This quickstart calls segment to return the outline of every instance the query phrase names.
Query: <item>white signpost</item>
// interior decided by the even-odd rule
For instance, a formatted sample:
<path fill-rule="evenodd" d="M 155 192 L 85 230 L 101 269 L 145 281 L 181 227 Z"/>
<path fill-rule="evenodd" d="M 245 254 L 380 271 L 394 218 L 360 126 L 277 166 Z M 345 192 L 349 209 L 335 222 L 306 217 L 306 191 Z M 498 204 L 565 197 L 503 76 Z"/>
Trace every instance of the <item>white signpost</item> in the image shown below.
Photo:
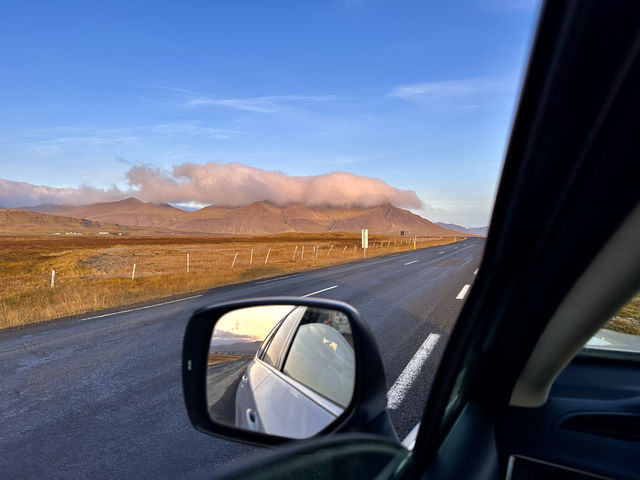
<path fill-rule="evenodd" d="M 363 258 L 366 258 L 366 250 L 368 247 L 368 229 L 362 229 L 361 232 L 362 240 Z"/>

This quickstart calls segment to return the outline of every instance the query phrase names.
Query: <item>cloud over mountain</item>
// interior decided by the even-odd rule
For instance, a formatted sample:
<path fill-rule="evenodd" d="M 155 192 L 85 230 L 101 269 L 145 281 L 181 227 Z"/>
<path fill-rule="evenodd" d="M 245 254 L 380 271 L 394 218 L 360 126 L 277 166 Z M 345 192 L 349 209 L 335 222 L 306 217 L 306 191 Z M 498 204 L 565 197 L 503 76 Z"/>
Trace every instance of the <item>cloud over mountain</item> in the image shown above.
<path fill-rule="evenodd" d="M 148 202 L 159 203 L 179 203 L 196 202 L 231 207 L 243 206 L 258 201 L 266 200 L 279 205 L 301 203 L 310 206 L 355 207 L 368 207 L 388 202 L 399 207 L 420 208 L 423 204 L 413 191 L 397 189 L 376 178 L 360 176 L 344 172 L 332 172 L 327 174 L 311 176 L 290 176 L 281 172 L 265 170 L 238 163 L 226 164 L 210 162 L 204 164 L 184 163 L 167 170 L 145 165 L 134 166 L 126 173 L 130 189 L 100 189 L 89 186 L 74 188 L 58 188 L 0 179 L 0 206 L 25 206 L 46 203 L 79 205 L 88 203 L 118 200 L 126 196 L 134 196 Z"/>

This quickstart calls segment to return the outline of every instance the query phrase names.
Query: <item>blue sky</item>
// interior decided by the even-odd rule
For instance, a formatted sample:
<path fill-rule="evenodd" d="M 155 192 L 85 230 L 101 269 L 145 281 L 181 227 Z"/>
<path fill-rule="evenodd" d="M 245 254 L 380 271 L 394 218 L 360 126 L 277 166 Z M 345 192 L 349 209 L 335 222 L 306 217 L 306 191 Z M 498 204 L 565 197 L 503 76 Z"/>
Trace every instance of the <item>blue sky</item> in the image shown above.
<path fill-rule="evenodd" d="M 0 22 L 0 53 L 4 67 L 0 82 L 0 179 L 37 185 L 129 190 L 127 172 L 140 164 L 169 177 L 175 165 L 235 162 L 292 176 L 322 175 L 336 170 L 379 179 L 398 189 L 414 191 L 424 204 L 411 209 L 431 219 L 474 226 L 487 224 L 539 6 L 535 1 L 434 2 L 429 1 L 352 1 L 228 2 L 16 2 L 4 6 Z M 0 192 L 5 207 L 13 200 Z"/>

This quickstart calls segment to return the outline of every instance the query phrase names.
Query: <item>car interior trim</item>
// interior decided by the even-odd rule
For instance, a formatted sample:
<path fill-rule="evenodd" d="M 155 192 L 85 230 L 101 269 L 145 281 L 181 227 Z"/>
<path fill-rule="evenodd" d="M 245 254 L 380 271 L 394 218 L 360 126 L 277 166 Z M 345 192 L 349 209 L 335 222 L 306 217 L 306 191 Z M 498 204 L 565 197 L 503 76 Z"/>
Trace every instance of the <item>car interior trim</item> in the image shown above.
<path fill-rule="evenodd" d="M 514 476 L 514 474 L 516 467 L 524 463 L 530 464 L 535 471 L 536 465 L 545 469 L 544 473 L 540 471 L 540 475 L 544 475 L 549 474 L 548 468 L 555 470 L 558 477 L 556 478 L 565 478 L 563 473 L 557 471 L 571 472 L 569 478 L 573 479 L 582 478 L 586 480 L 612 480 L 611 478 L 595 474 L 581 470 L 521 455 L 513 455 L 509 457 L 508 467 L 505 480 L 518 480 L 523 477 L 519 475 Z M 544 478 L 544 476 L 540 476 L 536 477 L 534 472 L 533 477 L 525 477 L 528 478 Z"/>
<path fill-rule="evenodd" d="M 510 401 L 510 406 L 527 407 L 539 407 L 546 402 L 552 384 L 560 373 L 581 350 L 586 342 L 595 334 L 605 321 L 617 311 L 640 287 L 640 250 L 637 245 L 640 234 L 640 204 L 635 208 L 594 259 L 563 301 L 544 330 L 513 389 Z"/>

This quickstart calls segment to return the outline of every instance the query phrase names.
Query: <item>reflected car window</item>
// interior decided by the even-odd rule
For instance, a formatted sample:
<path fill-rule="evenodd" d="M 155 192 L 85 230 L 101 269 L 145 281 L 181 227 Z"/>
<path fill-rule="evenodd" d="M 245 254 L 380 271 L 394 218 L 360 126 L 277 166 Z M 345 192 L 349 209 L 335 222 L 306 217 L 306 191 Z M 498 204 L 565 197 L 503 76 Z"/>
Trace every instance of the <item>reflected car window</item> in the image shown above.
<path fill-rule="evenodd" d="M 350 344 L 336 328 L 322 323 L 301 324 L 292 343 L 284 368 L 284 373 L 332 401 L 344 407 L 348 405 L 352 397 L 355 378 L 355 360 L 354 351 Z"/>
<path fill-rule="evenodd" d="M 273 335 L 268 345 L 264 354 L 263 361 L 264 361 L 275 368 L 278 368 L 278 362 L 284 348 L 292 330 L 296 326 L 299 315 L 300 307 L 289 314 L 281 323 L 277 330 Z"/>

